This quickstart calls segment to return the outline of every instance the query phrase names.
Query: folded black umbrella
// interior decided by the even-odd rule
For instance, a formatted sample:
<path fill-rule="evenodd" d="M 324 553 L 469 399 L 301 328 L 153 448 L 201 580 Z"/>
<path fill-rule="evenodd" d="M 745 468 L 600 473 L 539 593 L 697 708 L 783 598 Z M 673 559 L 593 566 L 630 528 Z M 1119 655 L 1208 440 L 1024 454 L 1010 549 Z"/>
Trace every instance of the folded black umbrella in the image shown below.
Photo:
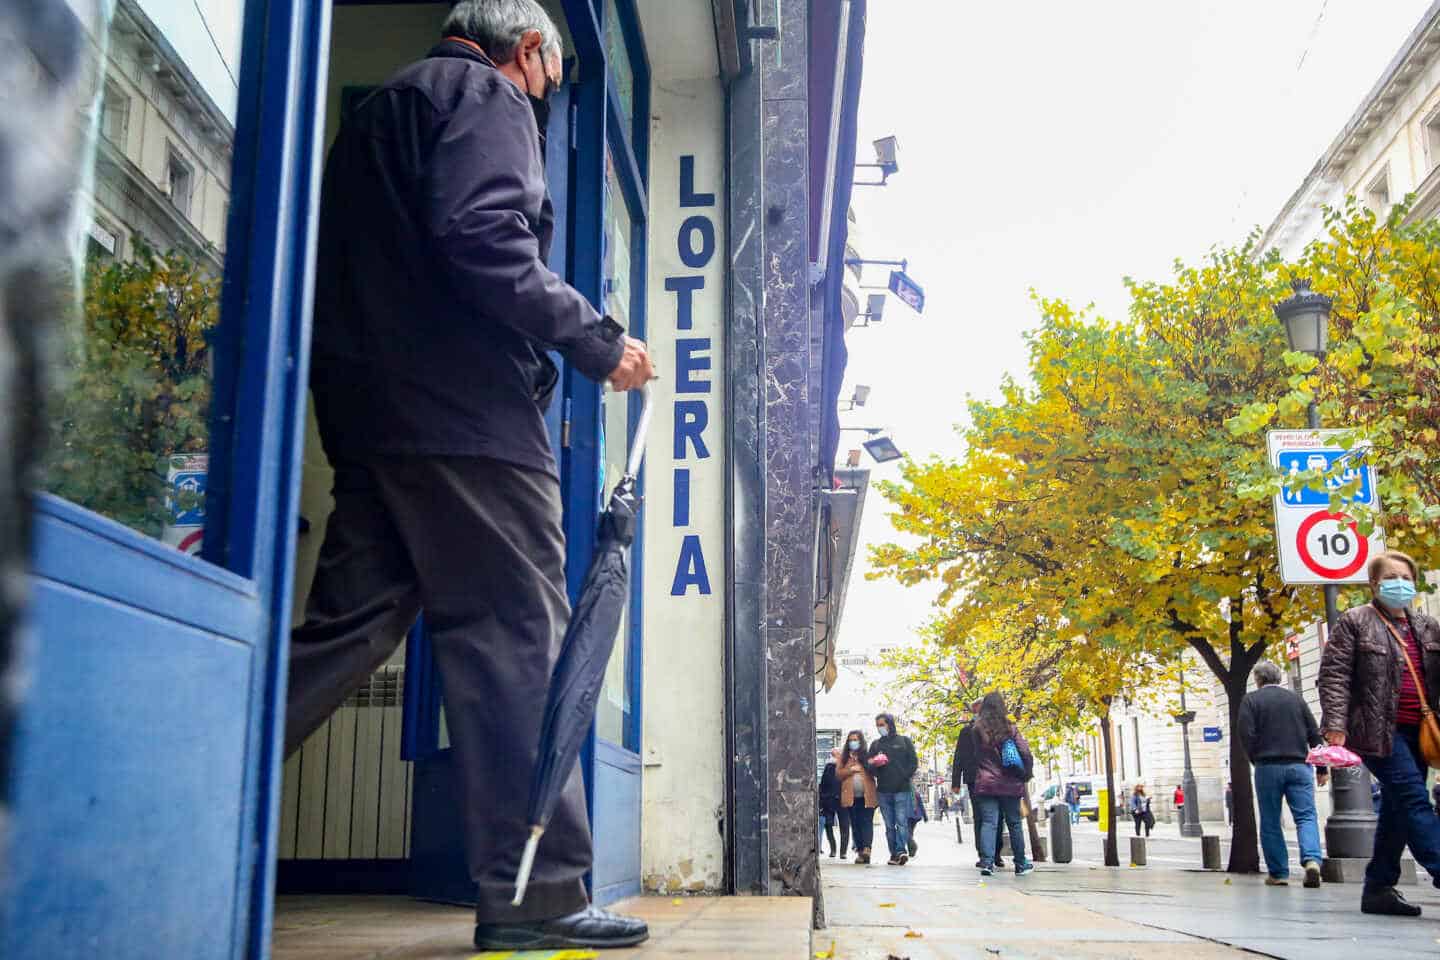
<path fill-rule="evenodd" d="M 530 830 L 516 882 L 514 906 L 522 904 L 539 843 L 594 720 L 599 695 L 629 597 L 629 550 L 634 538 L 639 502 L 635 489 L 651 415 L 651 391 L 648 385 L 642 388 L 643 404 L 624 475 L 615 488 L 600 521 L 595 554 L 571 616 L 551 681 L 541 730 L 539 755 L 532 782 L 528 815 Z"/>

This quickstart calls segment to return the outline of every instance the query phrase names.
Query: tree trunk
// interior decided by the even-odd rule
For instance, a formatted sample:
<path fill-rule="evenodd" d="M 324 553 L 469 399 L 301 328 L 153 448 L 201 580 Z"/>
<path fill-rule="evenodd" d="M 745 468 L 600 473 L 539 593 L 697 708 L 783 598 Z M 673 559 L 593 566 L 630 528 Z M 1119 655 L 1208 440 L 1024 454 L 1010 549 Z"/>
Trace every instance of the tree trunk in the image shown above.
<path fill-rule="evenodd" d="M 1256 873 L 1260 870 L 1259 847 L 1249 760 L 1243 745 L 1233 732 L 1237 729 L 1240 706 L 1246 691 L 1249 670 L 1245 667 L 1243 672 L 1231 671 L 1231 676 L 1225 679 L 1231 735 L 1229 747 L 1231 779 L 1233 792 L 1233 823 L 1228 871 L 1234 873 Z"/>
<path fill-rule="evenodd" d="M 1109 706 L 1108 701 L 1100 719 L 1104 756 L 1107 791 L 1107 802 L 1100 814 L 1105 817 L 1106 827 L 1106 834 L 1104 843 L 1105 865 L 1116 867 L 1120 866 L 1116 834 L 1114 761 L 1112 749 L 1112 730 Z"/>

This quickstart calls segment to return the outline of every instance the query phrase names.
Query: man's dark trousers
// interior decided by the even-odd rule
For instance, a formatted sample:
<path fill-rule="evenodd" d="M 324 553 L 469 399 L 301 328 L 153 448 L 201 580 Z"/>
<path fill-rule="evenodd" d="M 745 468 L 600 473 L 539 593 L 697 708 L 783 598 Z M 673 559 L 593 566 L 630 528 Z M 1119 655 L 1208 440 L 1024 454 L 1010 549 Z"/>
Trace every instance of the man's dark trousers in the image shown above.
<path fill-rule="evenodd" d="M 292 633 L 286 740 L 287 756 L 390 656 L 423 607 L 440 672 L 449 734 L 455 754 L 468 862 L 478 889 L 478 923 L 521 922 L 564 915 L 582 909 L 589 901 L 582 881 L 591 866 L 592 848 L 578 763 L 543 839 L 523 907 L 509 905 L 527 831 L 526 808 L 548 685 L 569 614 L 565 588 L 562 506 L 558 480 L 548 475 L 484 457 L 377 457 L 335 464 L 335 499 L 303 625 Z"/>

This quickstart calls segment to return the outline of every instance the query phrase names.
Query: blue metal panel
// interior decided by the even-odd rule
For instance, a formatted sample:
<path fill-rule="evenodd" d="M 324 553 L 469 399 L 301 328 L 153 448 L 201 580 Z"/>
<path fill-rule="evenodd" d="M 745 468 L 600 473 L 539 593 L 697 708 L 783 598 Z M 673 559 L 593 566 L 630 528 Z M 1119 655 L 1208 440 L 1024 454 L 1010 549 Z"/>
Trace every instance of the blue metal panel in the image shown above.
<path fill-rule="evenodd" d="M 595 837 L 594 879 L 592 897 L 597 904 L 608 904 L 640 893 L 641 859 L 638 827 L 641 804 L 642 765 L 639 756 L 603 740 L 596 740 L 593 773 L 597 801 L 591 808 L 592 829 Z"/>
<path fill-rule="evenodd" d="M 268 953 L 285 676 L 308 334 L 329 7 L 296 0 L 249 0 L 245 8 L 221 323 L 216 335 L 205 556 L 213 568 L 174 553 L 69 504 L 47 499 L 41 505 L 35 559 L 37 598 L 32 617 L 40 654 L 17 745 L 16 890 L 6 891 L 3 955 L 57 957 L 89 952 L 115 957 L 262 957 Z"/>
<path fill-rule="evenodd" d="M 203 960 L 236 956 L 231 934 L 237 902 L 247 895 L 244 876 L 235 869 L 236 851 L 252 819 L 242 816 L 243 786 L 248 774 L 249 683 L 255 648 L 46 579 L 35 583 L 33 619 L 46 633 L 31 655 L 36 693 L 21 716 L 15 802 L 17 836 L 6 871 L 11 910 L 0 936 L 0 955 L 13 960 L 39 960 L 86 955 L 143 960 L 165 957 Z"/>

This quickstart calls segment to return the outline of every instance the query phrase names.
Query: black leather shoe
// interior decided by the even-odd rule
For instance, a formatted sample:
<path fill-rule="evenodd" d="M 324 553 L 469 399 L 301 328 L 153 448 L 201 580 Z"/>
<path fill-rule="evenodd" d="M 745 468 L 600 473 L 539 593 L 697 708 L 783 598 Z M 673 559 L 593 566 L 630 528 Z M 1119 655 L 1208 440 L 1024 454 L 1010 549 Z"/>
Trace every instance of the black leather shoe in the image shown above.
<path fill-rule="evenodd" d="M 1371 914 L 1410 917 L 1419 917 L 1423 911 L 1419 906 L 1408 903 L 1400 892 L 1393 887 L 1363 894 L 1361 907 L 1362 913 Z"/>
<path fill-rule="evenodd" d="M 592 905 L 579 912 L 563 917 L 523 924 L 501 925 L 476 925 L 474 946 L 481 950 L 538 950 L 576 948 L 617 948 L 637 945 L 648 939 L 648 926 L 644 921 L 604 910 Z"/>

